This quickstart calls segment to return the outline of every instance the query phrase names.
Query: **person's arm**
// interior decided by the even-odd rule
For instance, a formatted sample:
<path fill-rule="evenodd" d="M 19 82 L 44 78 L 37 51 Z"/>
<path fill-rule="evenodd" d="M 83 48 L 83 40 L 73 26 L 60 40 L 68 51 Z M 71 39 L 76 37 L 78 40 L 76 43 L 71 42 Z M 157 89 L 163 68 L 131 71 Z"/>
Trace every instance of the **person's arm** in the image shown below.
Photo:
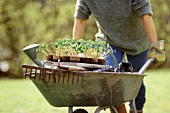
<path fill-rule="evenodd" d="M 87 20 L 83 20 L 78 18 L 75 18 L 74 22 L 73 31 L 73 38 L 76 38 L 78 40 L 83 37 L 84 31 L 86 26 Z"/>
<path fill-rule="evenodd" d="M 149 15 L 145 15 L 141 16 L 141 18 L 143 22 L 145 29 L 149 39 L 150 43 L 153 43 L 158 41 L 157 36 L 157 35 L 154 23 L 151 15 L 147 14 Z"/>
<path fill-rule="evenodd" d="M 156 30 L 154 25 L 152 17 L 149 15 L 145 15 L 141 17 L 145 28 L 147 34 L 150 41 L 150 49 L 149 56 L 150 58 L 154 58 L 156 59 L 155 62 L 155 66 L 157 66 L 164 62 L 166 57 L 165 58 L 165 54 L 163 50 L 164 46 L 164 44 L 161 44 L 165 42 L 158 41 L 157 36 Z"/>

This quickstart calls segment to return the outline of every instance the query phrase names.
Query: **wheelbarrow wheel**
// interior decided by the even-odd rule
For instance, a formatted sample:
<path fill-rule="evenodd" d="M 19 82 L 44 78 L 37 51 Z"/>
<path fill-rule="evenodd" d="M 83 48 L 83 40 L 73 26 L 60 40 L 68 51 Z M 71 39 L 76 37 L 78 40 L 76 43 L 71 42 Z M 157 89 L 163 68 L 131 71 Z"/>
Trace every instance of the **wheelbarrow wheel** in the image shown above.
<path fill-rule="evenodd" d="M 107 108 L 111 108 L 109 109 L 113 112 L 111 113 L 118 113 L 115 107 L 98 107 L 95 111 L 94 113 L 99 113 L 103 110 L 106 110 Z"/>
<path fill-rule="evenodd" d="M 84 109 L 77 109 L 72 113 L 89 113 Z"/>

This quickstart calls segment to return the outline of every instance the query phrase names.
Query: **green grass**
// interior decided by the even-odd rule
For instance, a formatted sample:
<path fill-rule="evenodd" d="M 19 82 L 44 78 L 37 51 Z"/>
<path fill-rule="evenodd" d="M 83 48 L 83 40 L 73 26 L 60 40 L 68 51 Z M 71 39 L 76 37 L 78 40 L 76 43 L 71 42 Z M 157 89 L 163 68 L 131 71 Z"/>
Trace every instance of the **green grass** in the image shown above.
<path fill-rule="evenodd" d="M 38 90 L 29 79 L 25 80 L 15 80 L 4 79 L 0 80 L 0 113 L 67 113 L 67 107 L 59 107 L 55 108 L 48 104 L 48 103 L 41 94 Z M 164 69 L 160 70 L 154 70 L 146 71 L 147 76 L 145 78 L 145 83 L 147 86 L 147 92 L 146 96 L 147 100 L 144 109 L 145 113 L 170 113 L 170 108 L 169 110 L 170 102 L 169 104 L 170 98 L 170 89 L 169 91 L 170 83 L 170 69 Z M 93 113 L 96 108 L 90 107 L 84 108 L 90 112 L 88 113 Z M 109 113 L 107 109 L 106 111 L 102 111 L 101 113 Z"/>
<path fill-rule="evenodd" d="M 146 74 L 148 75 L 145 79 L 145 81 L 147 88 L 146 96 L 147 98 L 145 109 L 146 113 L 170 113 L 170 89 L 169 91 L 170 83 L 170 69 L 162 69 L 164 70 L 159 71 L 161 70 L 157 70 L 147 71 Z"/>

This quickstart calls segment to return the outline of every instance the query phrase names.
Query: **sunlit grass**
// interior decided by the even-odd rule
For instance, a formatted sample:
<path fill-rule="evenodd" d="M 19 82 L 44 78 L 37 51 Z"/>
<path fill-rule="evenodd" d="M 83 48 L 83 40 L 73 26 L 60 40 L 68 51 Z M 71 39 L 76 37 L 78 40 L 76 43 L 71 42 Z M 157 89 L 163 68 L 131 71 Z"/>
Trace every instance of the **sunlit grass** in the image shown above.
<path fill-rule="evenodd" d="M 146 74 L 149 75 L 145 78 L 147 89 L 147 96 L 146 94 L 147 99 L 145 109 L 146 113 L 170 113 L 170 108 L 169 110 L 170 102 L 169 104 L 170 100 L 170 94 L 169 96 L 170 92 L 169 88 L 170 86 L 170 69 L 166 69 L 162 70 L 157 70 L 147 71 Z"/>
<path fill-rule="evenodd" d="M 0 113 L 68 113 L 67 107 L 59 107 L 55 108 L 48 104 L 48 103 L 38 90 L 34 85 L 29 79 L 25 80 L 16 80 L 2 79 L 4 80 L 0 80 Z M 147 94 L 146 96 L 147 100 L 144 109 L 145 113 L 170 113 L 170 108 L 169 110 L 170 102 L 169 104 L 170 98 L 170 89 L 169 91 L 170 83 L 170 69 L 165 69 L 161 70 L 156 70 L 146 71 L 147 76 L 145 77 L 145 81 L 147 88 Z M 90 107 L 86 107 L 85 109 L 90 113 L 94 113 L 94 112 L 96 108 Z M 100 113 L 109 113 L 108 109 L 107 111 L 103 111 Z"/>

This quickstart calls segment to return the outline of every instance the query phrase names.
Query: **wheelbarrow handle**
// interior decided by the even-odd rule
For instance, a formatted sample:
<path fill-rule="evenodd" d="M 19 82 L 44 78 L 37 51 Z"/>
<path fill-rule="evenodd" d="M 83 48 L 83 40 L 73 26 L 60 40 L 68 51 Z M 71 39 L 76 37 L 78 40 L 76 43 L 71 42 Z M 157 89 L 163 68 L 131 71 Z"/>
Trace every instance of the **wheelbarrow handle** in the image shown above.
<path fill-rule="evenodd" d="M 141 74 L 143 74 L 146 69 L 147 69 L 150 64 L 156 60 L 155 58 L 149 58 L 143 66 L 139 71 L 138 73 Z"/>

